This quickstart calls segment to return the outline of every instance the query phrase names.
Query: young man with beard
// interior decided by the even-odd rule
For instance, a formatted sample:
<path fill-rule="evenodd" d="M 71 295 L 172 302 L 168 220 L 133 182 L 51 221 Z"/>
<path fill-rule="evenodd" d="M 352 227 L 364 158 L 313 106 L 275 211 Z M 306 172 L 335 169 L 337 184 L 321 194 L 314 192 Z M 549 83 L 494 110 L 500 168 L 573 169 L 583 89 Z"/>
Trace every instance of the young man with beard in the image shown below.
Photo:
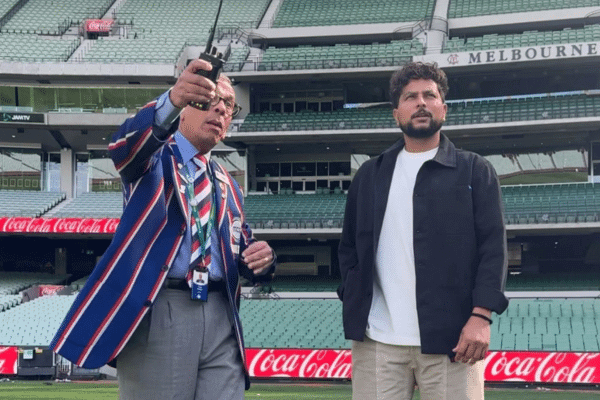
<path fill-rule="evenodd" d="M 395 73 L 390 80 L 390 97 L 394 107 L 393 115 L 403 133 L 402 138 L 379 156 L 364 163 L 356 174 L 348 193 L 343 231 L 339 249 L 339 259 L 342 281 L 337 293 L 343 302 L 345 338 L 352 340 L 353 370 L 353 399 L 411 399 L 415 384 L 419 387 L 421 399 L 442 400 L 483 399 L 483 362 L 490 340 L 491 312 L 502 313 L 509 303 L 503 293 L 507 270 L 506 237 L 501 204 L 501 192 L 496 173 L 488 161 L 473 153 L 457 149 L 441 131 L 447 111 L 445 100 L 448 88 L 446 75 L 434 64 L 410 63 Z"/>

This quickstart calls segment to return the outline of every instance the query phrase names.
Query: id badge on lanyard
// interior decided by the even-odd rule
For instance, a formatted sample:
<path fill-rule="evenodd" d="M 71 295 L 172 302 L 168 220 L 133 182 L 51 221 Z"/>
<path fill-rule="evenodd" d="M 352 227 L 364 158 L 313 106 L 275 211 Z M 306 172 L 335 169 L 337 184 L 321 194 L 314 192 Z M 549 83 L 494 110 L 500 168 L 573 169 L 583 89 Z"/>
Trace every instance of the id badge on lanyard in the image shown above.
<path fill-rule="evenodd" d="M 201 263 L 193 267 L 191 285 L 191 299 L 194 300 L 207 301 L 208 297 L 208 291 L 209 273 L 208 266 L 204 264 L 204 259 L 208 238 L 212 231 L 213 222 L 215 217 L 215 199 L 213 198 L 209 217 L 206 228 L 206 237 L 203 236 L 203 230 L 200 224 L 200 218 L 198 214 L 197 205 L 193 200 L 193 185 L 190 185 L 189 182 L 194 182 L 186 167 L 187 176 L 189 176 L 188 185 L 188 190 L 187 192 L 190 199 L 189 203 L 192 208 L 192 212 L 197 225 L 197 232 L 200 243 L 201 255 L 200 259 Z M 207 174 L 209 173 L 207 169 Z"/>
<path fill-rule="evenodd" d="M 193 269 L 192 274 L 192 279 L 191 296 L 193 300 L 207 301 L 208 295 L 208 283 L 209 279 L 208 268 L 205 266 L 198 266 Z"/>

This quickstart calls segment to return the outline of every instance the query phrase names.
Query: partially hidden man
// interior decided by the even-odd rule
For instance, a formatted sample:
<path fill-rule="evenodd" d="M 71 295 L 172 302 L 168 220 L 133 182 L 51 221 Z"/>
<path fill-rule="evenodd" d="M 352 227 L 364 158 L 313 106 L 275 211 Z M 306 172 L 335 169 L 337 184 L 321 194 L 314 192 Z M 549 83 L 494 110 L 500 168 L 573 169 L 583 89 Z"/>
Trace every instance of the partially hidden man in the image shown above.
<path fill-rule="evenodd" d="M 275 254 L 266 242 L 256 241 L 244 218 L 242 191 L 230 174 L 211 158 L 211 150 L 225 135 L 232 118 L 239 112 L 231 82 L 223 74 L 216 84 L 194 72 L 213 68 L 203 60 L 193 60 L 181 74 L 174 87 L 127 120 L 115 134 L 109 146 L 109 152 L 122 179 L 124 191 L 124 212 L 111 244 L 88 279 L 51 344 L 52 350 L 84 368 L 98 368 L 110 362 L 116 364 L 121 399 L 242 400 L 249 385 L 239 313 L 240 275 L 254 282 L 271 279 L 276 263 Z"/>
<path fill-rule="evenodd" d="M 445 102 L 448 86 L 446 75 L 435 64 L 409 63 L 396 72 L 390 80 L 390 98 L 394 107 L 393 115 L 403 134 L 395 144 L 378 156 L 364 163 L 356 173 L 348 193 L 342 237 L 339 247 L 339 259 L 342 281 L 337 293 L 343 302 L 343 322 L 346 338 L 352 340 L 352 368 L 353 400 L 410 400 L 416 383 L 422 400 L 442 400 L 483 399 L 483 363 L 490 341 L 491 312 L 501 313 L 509 306 L 504 291 L 507 269 L 507 248 L 499 182 L 492 165 L 479 155 L 456 148 L 441 130 L 448 109 Z"/>

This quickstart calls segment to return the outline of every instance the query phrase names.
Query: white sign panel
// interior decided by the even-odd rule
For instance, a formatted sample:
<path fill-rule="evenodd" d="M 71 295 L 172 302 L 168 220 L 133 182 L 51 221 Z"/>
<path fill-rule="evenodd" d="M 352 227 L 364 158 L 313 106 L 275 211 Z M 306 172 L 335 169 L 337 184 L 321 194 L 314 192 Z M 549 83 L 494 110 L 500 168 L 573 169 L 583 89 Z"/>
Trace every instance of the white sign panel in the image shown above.
<path fill-rule="evenodd" d="M 418 56 L 413 57 L 413 61 L 432 62 L 436 62 L 441 68 L 450 67 L 507 63 L 523 62 L 532 61 L 565 59 L 596 56 L 600 55 L 600 42 L 590 42 L 586 43 L 557 44 L 526 47 L 493 49 L 454 53 L 447 53 Z"/>

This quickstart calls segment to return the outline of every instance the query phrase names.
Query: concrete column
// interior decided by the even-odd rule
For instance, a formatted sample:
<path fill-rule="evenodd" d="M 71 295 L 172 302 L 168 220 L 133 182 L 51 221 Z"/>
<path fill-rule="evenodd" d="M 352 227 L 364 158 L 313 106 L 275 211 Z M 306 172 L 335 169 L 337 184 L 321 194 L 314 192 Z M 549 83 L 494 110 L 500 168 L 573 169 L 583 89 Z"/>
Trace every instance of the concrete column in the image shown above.
<path fill-rule="evenodd" d="M 65 274 L 67 273 L 67 252 L 66 248 L 55 248 L 55 252 L 54 273 L 58 275 Z"/>
<path fill-rule="evenodd" d="M 66 193 L 66 197 L 70 198 L 74 197 L 74 188 L 75 166 L 75 156 L 73 150 L 68 148 L 63 148 L 60 152 L 60 190 Z"/>
<path fill-rule="evenodd" d="M 244 118 L 250 111 L 250 83 L 241 83 L 234 86 L 236 101 L 237 105 L 238 104 L 242 107 L 242 111 L 240 113 L 235 119 Z"/>
<path fill-rule="evenodd" d="M 257 184 L 255 175 L 256 167 L 256 160 L 255 156 L 256 146 L 252 145 L 248 147 L 246 154 L 248 156 L 246 157 L 247 161 L 246 176 L 247 176 L 246 181 L 247 185 L 246 187 L 248 192 L 257 190 Z"/>
<path fill-rule="evenodd" d="M 429 30 L 416 36 L 419 38 L 423 38 L 425 44 L 427 48 L 426 54 L 437 54 L 441 52 L 444 42 L 448 35 L 448 27 L 447 20 L 449 4 L 450 0 L 437 0 L 434 11 L 432 23 Z"/>

